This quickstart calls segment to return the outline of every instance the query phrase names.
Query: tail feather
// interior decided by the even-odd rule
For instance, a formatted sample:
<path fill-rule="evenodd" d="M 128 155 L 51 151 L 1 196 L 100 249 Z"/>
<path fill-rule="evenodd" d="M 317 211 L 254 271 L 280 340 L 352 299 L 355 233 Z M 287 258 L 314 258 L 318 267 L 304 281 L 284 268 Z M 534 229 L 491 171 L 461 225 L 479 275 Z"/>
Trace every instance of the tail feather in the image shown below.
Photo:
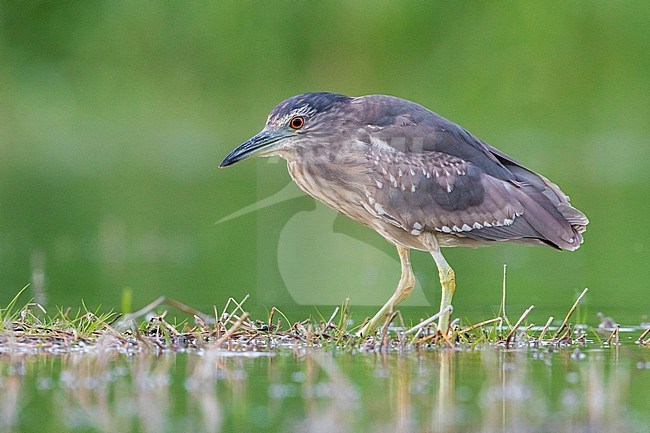
<path fill-rule="evenodd" d="M 546 196 L 529 185 L 520 185 L 518 189 L 513 189 L 514 198 L 520 203 L 524 211 L 521 215 L 514 219 L 513 223 L 509 225 L 487 227 L 467 233 L 467 236 L 486 241 L 519 241 L 525 243 L 542 243 L 562 250 L 576 250 L 582 242 L 582 236 L 578 226 L 573 226 Z"/>
<path fill-rule="evenodd" d="M 536 230 L 541 234 L 544 239 L 555 245 L 559 248 L 567 250 L 573 250 L 577 249 L 583 240 L 581 233 L 578 228 L 571 224 L 564 216 L 545 196 L 536 191 L 529 191 L 522 191 L 520 200 L 524 206 L 525 211 L 522 217 Z"/>
<path fill-rule="evenodd" d="M 519 220 L 517 232 L 525 234 L 524 238 L 529 237 L 562 249 L 573 250 L 577 249 L 583 241 L 582 233 L 584 233 L 589 222 L 588 218 L 580 211 L 572 206 L 567 195 L 563 193 L 559 187 L 545 177 L 528 169 L 518 162 L 499 150 L 483 142 L 484 147 L 488 149 L 515 177 L 515 183 L 518 187 L 520 201 L 524 206 L 525 212 Z M 514 231 L 516 227 L 512 227 L 509 231 Z M 513 225 L 517 225 L 517 219 Z M 535 237 L 535 232 L 539 235 Z"/>
<path fill-rule="evenodd" d="M 573 250 L 577 249 L 583 241 L 582 233 L 585 232 L 588 219 L 582 212 L 572 206 L 569 201 L 569 197 L 561 191 L 559 187 L 543 176 L 528 170 L 520 166 L 511 166 L 507 167 L 515 174 L 517 180 L 520 184 L 520 191 L 524 194 L 520 200 L 527 211 L 523 216 L 542 236 L 562 249 Z"/>

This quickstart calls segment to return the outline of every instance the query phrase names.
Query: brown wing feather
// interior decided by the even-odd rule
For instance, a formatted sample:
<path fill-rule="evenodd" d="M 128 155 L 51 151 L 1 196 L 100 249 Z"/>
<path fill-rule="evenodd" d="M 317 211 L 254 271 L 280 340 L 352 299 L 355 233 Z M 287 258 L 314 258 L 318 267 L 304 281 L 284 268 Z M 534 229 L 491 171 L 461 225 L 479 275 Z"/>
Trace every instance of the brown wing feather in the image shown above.
<path fill-rule="evenodd" d="M 463 159 L 440 152 L 410 153 L 401 152 L 375 139 L 368 147 L 368 157 L 382 181 L 369 193 L 371 211 L 387 221 L 415 235 L 425 231 L 439 232 L 486 241 L 498 241 L 530 238 L 537 239 L 562 249 L 575 249 L 580 241 L 580 235 L 562 215 L 551 200 L 533 185 L 501 180 L 487 174 L 479 167 Z"/>
<path fill-rule="evenodd" d="M 419 230 L 414 227 L 426 226 L 422 230 L 445 232 L 487 241 L 533 238 L 562 249 L 575 249 L 580 245 L 588 220 L 584 214 L 570 205 L 568 197 L 554 184 L 473 135 L 458 125 L 415 103 L 384 95 L 371 95 L 354 99 L 352 103 L 359 107 L 359 119 L 368 126 L 359 131 L 359 140 L 368 144 L 369 156 L 382 176 L 386 187 L 371 191 L 386 220 L 416 234 Z"/>

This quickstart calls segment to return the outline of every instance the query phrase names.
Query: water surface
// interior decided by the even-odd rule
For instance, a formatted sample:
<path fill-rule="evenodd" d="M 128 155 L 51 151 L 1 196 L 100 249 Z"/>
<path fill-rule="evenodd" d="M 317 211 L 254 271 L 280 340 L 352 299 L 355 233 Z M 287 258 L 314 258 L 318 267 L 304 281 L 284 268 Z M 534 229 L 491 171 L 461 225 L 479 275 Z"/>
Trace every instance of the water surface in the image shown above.
<path fill-rule="evenodd" d="M 620 347 L 588 348 L 506 349 L 409 351 L 402 353 L 338 353 L 315 349 L 281 350 L 269 353 L 208 350 L 191 353 L 140 354 L 131 356 L 95 353 L 73 353 L 62 356 L 35 356 L 3 355 L 0 359 L 0 383 L 2 387 L 0 421 L 3 431 L 84 431 L 207 432 L 258 431 L 333 432 L 337 431 L 422 432 L 506 431 L 521 432 L 649 432 L 650 352 L 627 342 Z"/>

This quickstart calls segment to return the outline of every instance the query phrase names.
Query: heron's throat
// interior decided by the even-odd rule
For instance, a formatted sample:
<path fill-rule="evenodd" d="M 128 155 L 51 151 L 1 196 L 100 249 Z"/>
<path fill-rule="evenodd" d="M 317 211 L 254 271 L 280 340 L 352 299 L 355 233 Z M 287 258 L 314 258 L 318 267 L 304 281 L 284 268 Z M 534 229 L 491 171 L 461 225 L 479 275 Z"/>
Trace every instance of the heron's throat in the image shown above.
<path fill-rule="evenodd" d="M 296 184 L 306 193 L 335 210 L 339 211 L 356 220 L 360 220 L 360 215 L 356 215 L 361 209 L 359 204 L 371 180 L 368 175 L 368 161 L 355 152 L 351 152 L 341 147 L 336 151 L 327 151 L 312 149 L 288 153 L 282 155 L 286 159 L 289 173 Z"/>

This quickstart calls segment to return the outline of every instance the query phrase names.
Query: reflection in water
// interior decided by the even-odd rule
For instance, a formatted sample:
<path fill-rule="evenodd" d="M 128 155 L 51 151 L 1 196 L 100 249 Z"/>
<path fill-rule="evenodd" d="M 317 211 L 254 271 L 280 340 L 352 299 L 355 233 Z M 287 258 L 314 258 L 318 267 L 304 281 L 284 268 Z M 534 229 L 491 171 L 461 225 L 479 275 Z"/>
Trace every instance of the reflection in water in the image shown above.
<path fill-rule="evenodd" d="M 16 425 L 18 421 L 18 416 L 20 408 L 19 403 L 21 395 L 21 377 L 24 373 L 21 364 L 12 360 L 6 363 L 2 360 L 0 372 L 0 429 L 10 428 Z"/>
<path fill-rule="evenodd" d="M 58 382 L 54 387 L 54 392 L 52 398 L 53 405 L 58 408 L 57 413 L 61 416 L 66 428 L 92 428 L 102 431 L 119 431 L 129 426 L 129 418 L 116 416 L 110 394 L 112 382 L 116 382 L 119 376 L 125 376 L 119 369 L 113 367 L 115 359 L 112 355 L 73 353 L 61 359 L 61 368 Z M 115 398 L 120 398 L 120 391 L 116 389 Z"/>
<path fill-rule="evenodd" d="M 295 431 L 322 433 L 342 431 L 353 431 L 351 427 L 355 411 L 364 410 L 359 403 L 359 393 L 347 376 L 342 373 L 332 354 L 327 352 L 311 352 L 303 355 L 305 363 L 305 379 L 302 383 L 300 394 L 304 400 L 305 414 L 304 420 L 298 422 L 294 427 Z M 329 401 L 323 406 L 323 400 Z"/>
<path fill-rule="evenodd" d="M 192 357 L 187 369 L 187 378 L 185 382 L 185 388 L 188 392 L 188 406 L 198 407 L 201 417 L 200 423 L 204 426 L 204 431 L 209 432 L 219 432 L 222 423 L 221 410 L 215 391 L 217 372 L 220 368 L 225 371 L 225 366 L 220 365 L 222 360 L 215 351 L 206 351 L 203 357 Z"/>
<path fill-rule="evenodd" d="M 650 409 L 642 391 L 633 392 L 628 384 L 634 371 L 636 389 L 649 389 L 648 369 L 638 369 L 638 357 L 647 358 L 648 353 L 640 352 L 618 361 L 610 350 L 541 352 L 491 349 L 471 351 L 444 350 L 416 353 L 336 353 L 318 350 L 296 349 L 277 353 L 237 353 L 220 350 L 206 350 L 195 353 L 138 354 L 130 357 L 104 353 L 75 353 L 60 357 L 4 355 L 0 360 L 0 431 L 42 430 L 73 430 L 166 432 L 183 431 L 221 432 L 230 431 L 263 431 L 329 432 L 350 431 L 396 432 L 447 432 L 476 431 L 486 432 L 643 431 Z"/>
<path fill-rule="evenodd" d="M 437 431 L 445 431 L 455 425 L 455 407 L 454 368 L 452 357 L 454 353 L 450 350 L 442 350 L 439 354 L 439 364 L 438 400 L 436 407 L 437 411 L 435 415 L 436 422 L 435 426 Z"/>

